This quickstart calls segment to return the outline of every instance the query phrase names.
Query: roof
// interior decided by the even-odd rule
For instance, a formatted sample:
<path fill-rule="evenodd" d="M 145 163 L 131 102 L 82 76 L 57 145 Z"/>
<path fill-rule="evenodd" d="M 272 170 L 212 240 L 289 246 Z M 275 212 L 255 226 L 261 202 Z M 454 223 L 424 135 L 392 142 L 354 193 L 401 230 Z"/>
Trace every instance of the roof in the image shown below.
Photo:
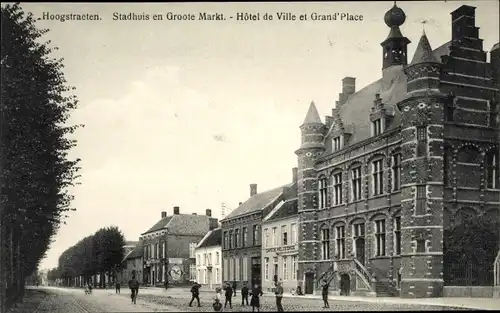
<path fill-rule="evenodd" d="M 310 106 L 306 115 L 303 125 L 310 124 L 321 124 L 322 122 L 317 109 L 314 102 L 311 102 Z"/>
<path fill-rule="evenodd" d="M 143 256 L 143 247 L 142 242 L 139 242 L 134 248 L 133 250 L 129 252 L 125 259 L 131 259 L 138 258 Z"/>
<path fill-rule="evenodd" d="M 126 241 L 125 244 L 125 246 L 135 246 L 140 242 L 138 241 Z"/>
<path fill-rule="evenodd" d="M 269 222 L 285 218 L 297 216 L 298 212 L 298 200 L 297 198 L 293 198 L 282 202 L 276 207 L 276 210 L 271 211 L 265 219 L 265 222 Z"/>
<path fill-rule="evenodd" d="M 245 215 L 250 213 L 259 211 L 265 208 L 271 204 L 275 199 L 283 194 L 283 188 L 290 187 L 294 184 L 292 183 L 286 185 L 275 188 L 255 195 L 251 197 L 240 205 L 221 221 L 227 220 L 235 217 Z"/>
<path fill-rule="evenodd" d="M 431 47 L 427 37 L 424 32 L 421 37 L 419 41 L 415 52 L 412 61 L 410 65 L 427 62 L 438 62 L 437 58 L 433 55 Z"/>
<path fill-rule="evenodd" d="M 169 216 L 165 217 L 159 220 L 156 224 L 142 235 L 152 232 L 164 229 L 168 229 L 169 233 L 181 235 L 204 236 L 210 228 L 210 220 L 215 218 L 208 216 L 204 215 L 182 214 L 176 214 Z"/>
<path fill-rule="evenodd" d="M 393 66 L 384 70 L 384 77 L 363 88 L 349 97 L 345 104 L 340 107 L 338 111 L 343 124 L 347 126 L 352 124 L 353 132 L 350 141 L 351 144 L 365 140 L 371 137 L 371 131 L 369 119 L 375 96 L 378 92 L 384 103 L 394 106 L 395 115 L 392 123 L 388 130 L 398 127 L 401 121 L 401 115 L 396 105 L 406 97 L 406 76 L 403 71 L 404 66 Z M 450 41 L 434 50 L 432 54 L 439 61 L 441 56 L 449 53 L 449 49 Z"/>
<path fill-rule="evenodd" d="M 217 246 L 221 246 L 222 242 L 222 230 L 221 228 L 217 228 L 217 229 L 209 231 L 206 236 L 202 239 L 197 247 L 197 248 L 210 247 Z"/>

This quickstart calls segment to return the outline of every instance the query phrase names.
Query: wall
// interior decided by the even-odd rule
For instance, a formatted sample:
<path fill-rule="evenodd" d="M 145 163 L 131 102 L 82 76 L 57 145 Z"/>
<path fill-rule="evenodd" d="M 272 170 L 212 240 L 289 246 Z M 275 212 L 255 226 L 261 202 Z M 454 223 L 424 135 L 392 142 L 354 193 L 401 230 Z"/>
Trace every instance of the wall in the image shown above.
<path fill-rule="evenodd" d="M 221 246 L 214 246 L 210 247 L 204 247 L 195 249 L 196 257 L 196 269 L 197 275 L 196 279 L 198 283 L 210 290 L 214 289 L 222 284 L 222 251 Z M 205 262 L 204 254 L 208 255 L 207 256 L 207 261 Z M 206 268 L 209 266 L 213 267 L 210 269 Z"/>
<path fill-rule="evenodd" d="M 278 280 L 282 282 L 285 293 L 289 293 L 292 289 L 296 289 L 297 285 L 298 259 L 298 217 L 270 221 L 262 223 L 262 258 L 261 267 L 262 287 L 264 292 L 270 292 L 274 287 L 274 275 L 277 274 Z M 281 232 L 282 226 L 286 226 L 287 230 L 287 245 L 284 245 Z M 296 225 L 296 229 L 295 238 L 292 238 L 291 232 L 292 224 Z M 276 228 L 277 244 L 273 244 L 273 228 Z M 274 273 L 274 264 L 275 257 L 278 262 L 278 272 Z M 287 261 L 285 274 L 283 270 L 284 260 L 285 256 Z M 267 243 L 265 238 L 266 228 L 268 231 L 269 237 Z M 266 280 L 266 262 L 268 265 L 268 274 Z M 293 270 L 293 260 L 295 260 L 295 273 Z"/>

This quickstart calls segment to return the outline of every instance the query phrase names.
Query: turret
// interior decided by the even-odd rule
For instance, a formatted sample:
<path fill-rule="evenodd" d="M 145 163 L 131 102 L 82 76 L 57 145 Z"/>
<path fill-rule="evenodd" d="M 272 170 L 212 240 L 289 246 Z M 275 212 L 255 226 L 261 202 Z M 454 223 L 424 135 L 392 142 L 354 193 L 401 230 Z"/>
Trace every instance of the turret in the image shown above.
<path fill-rule="evenodd" d="M 298 259 L 304 261 L 313 261 L 319 244 L 315 243 L 316 237 L 315 221 L 317 218 L 317 188 L 318 184 L 314 167 L 317 159 L 325 151 L 324 138 L 326 127 L 322 122 L 319 115 L 314 102 L 311 102 L 305 119 L 303 123 L 300 127 L 301 133 L 301 146 L 296 152 L 298 159 L 297 191 L 298 195 L 299 231 L 299 248 Z M 299 263 L 299 277 L 303 277 L 304 271 L 313 269 L 309 267 L 306 270 L 306 262 L 303 266 Z"/>
<path fill-rule="evenodd" d="M 443 139 L 444 128 L 443 113 L 449 97 L 440 91 L 440 83 L 441 65 L 433 55 L 429 41 L 424 31 L 420 39 L 411 63 L 404 69 L 407 76 L 407 92 L 406 97 L 398 106 L 402 116 L 401 129 L 401 165 L 401 220 L 402 226 L 401 234 L 403 239 L 401 249 L 401 297 L 413 298 L 432 297 L 442 297 L 443 283 L 443 197 L 444 192 L 443 177 Z"/>
<path fill-rule="evenodd" d="M 410 40 L 402 35 L 399 27 L 405 22 L 406 16 L 403 10 L 394 3 L 394 6 L 385 14 L 384 19 L 385 23 L 390 29 L 389 36 L 380 44 L 383 48 L 383 69 L 386 69 L 394 65 L 407 65 L 407 46 L 410 42 Z"/>

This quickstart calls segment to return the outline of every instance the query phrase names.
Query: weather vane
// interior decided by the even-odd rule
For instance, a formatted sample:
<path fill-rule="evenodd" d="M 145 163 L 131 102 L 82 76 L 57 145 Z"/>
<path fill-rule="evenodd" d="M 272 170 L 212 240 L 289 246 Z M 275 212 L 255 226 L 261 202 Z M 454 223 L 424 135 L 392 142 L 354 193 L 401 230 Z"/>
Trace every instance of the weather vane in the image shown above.
<path fill-rule="evenodd" d="M 428 21 L 424 19 L 424 20 L 421 21 L 423 29 L 423 33 L 425 34 L 425 24 L 429 23 L 428 22 Z"/>

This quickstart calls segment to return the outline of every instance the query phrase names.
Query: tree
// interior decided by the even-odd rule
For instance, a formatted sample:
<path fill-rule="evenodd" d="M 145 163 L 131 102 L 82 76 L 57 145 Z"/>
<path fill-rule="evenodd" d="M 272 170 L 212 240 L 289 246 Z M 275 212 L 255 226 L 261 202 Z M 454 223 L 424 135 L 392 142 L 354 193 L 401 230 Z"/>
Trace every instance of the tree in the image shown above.
<path fill-rule="evenodd" d="M 23 296 L 24 286 L 24 278 L 34 272 L 43 258 L 51 242 L 51 238 L 72 208 L 70 206 L 72 198 L 68 188 L 74 185 L 77 177 L 79 159 L 69 160 L 68 151 L 75 146 L 76 142 L 67 137 L 81 125 L 68 126 L 67 121 L 71 111 L 77 107 L 77 97 L 71 94 L 72 88 L 68 87 L 64 78 L 62 59 L 58 60 L 50 57 L 52 50 L 50 43 L 41 41 L 48 30 L 37 28 L 32 14 L 25 14 L 19 4 L 1 6 L 1 70 L 0 123 L 1 127 L 0 138 L 0 180 L 2 191 L 0 197 L 0 242 L 2 249 L 0 264 L 0 281 L 7 283 L 0 286 L 0 311 L 4 311 Z"/>
<path fill-rule="evenodd" d="M 478 216 L 470 216 L 463 222 L 449 229 L 444 231 L 444 248 L 445 282 L 451 284 L 465 284 L 482 285 L 489 284 L 493 274 L 492 270 L 494 261 L 500 245 L 500 221 Z"/>

